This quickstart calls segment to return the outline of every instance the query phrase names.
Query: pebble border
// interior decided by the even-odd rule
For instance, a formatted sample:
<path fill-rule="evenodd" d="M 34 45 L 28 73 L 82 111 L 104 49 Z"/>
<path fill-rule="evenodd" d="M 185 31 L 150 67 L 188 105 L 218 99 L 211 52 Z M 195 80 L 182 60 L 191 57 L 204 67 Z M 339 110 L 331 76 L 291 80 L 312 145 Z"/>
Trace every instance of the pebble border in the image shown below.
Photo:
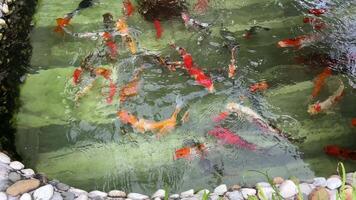
<path fill-rule="evenodd" d="M 0 200 L 94 200 L 163 200 L 166 192 L 162 189 L 157 190 L 151 197 L 149 196 L 137 193 L 128 193 L 118 190 L 113 190 L 107 193 L 100 191 L 93 191 L 89 192 L 69 186 L 56 180 L 48 180 L 44 174 L 37 174 L 31 169 L 26 168 L 21 162 L 15 161 L 11 161 L 10 157 L 0 151 Z M 298 179 L 289 180 L 285 180 L 281 177 L 275 177 L 273 181 L 283 199 L 293 200 L 296 199 L 301 200 L 297 195 L 302 195 L 303 199 L 316 200 L 318 199 L 327 200 L 337 199 L 337 194 L 340 194 L 340 190 L 342 183 L 339 176 L 334 175 L 327 178 L 319 177 L 298 183 Z M 211 192 L 206 189 L 195 192 L 193 189 L 177 194 L 169 194 L 169 200 L 202 200 L 205 193 L 209 195 L 209 200 L 233 200 L 272 199 L 272 195 L 274 191 L 273 187 L 268 182 L 258 182 L 255 187 L 248 188 L 242 187 L 238 185 L 234 185 L 229 188 L 224 184 L 218 186 Z M 356 187 L 356 180 L 353 180 L 355 173 L 348 173 L 345 188 L 346 200 L 352 200 L 352 186 Z"/>
<path fill-rule="evenodd" d="M 8 28 L 8 21 L 9 17 L 8 16 L 12 13 L 13 9 L 11 7 L 12 3 L 13 5 L 14 0 L 0 0 L 0 40 L 4 39 L 3 38 L 3 31 Z"/>

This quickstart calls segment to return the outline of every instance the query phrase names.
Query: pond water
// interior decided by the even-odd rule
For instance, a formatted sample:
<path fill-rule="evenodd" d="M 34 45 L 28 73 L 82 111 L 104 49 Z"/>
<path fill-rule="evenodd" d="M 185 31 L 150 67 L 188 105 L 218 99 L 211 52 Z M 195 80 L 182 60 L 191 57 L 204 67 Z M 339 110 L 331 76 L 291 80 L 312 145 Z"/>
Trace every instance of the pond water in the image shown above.
<path fill-rule="evenodd" d="M 110 105 L 106 100 L 109 89 L 107 80 L 99 77 L 87 94 L 75 102 L 75 94 L 93 79 L 85 73 L 80 84 L 72 85 L 72 74 L 86 56 L 96 49 L 104 48 L 101 38 L 78 38 L 53 32 L 56 19 L 75 9 L 79 1 L 61 0 L 40 1 L 34 20 L 35 26 L 31 35 L 33 50 L 30 71 L 21 89 L 21 107 L 15 119 L 17 124 L 16 143 L 17 149 L 27 165 L 54 178 L 76 187 L 91 190 L 97 189 L 107 191 L 114 188 L 150 194 L 158 188 L 168 187 L 173 193 L 192 188 L 212 188 L 220 183 L 251 185 L 264 179 L 257 171 L 265 172 L 272 176 L 297 176 L 302 179 L 314 176 L 327 176 L 335 172 L 339 158 L 327 156 L 322 149 L 327 145 L 332 144 L 356 150 L 356 128 L 351 125 L 351 120 L 356 117 L 356 90 L 352 87 L 356 79 L 355 55 L 356 5 L 350 1 L 344 2 L 273 0 L 211 0 L 207 11 L 203 14 L 194 13 L 193 8 L 195 1 L 189 1 L 188 9 L 192 17 L 211 24 L 209 35 L 185 27 L 183 21 L 179 18 L 161 22 L 163 30 L 162 38 L 156 39 L 153 22 L 145 21 L 137 11 L 127 19 L 128 26 L 134 30 L 139 52 L 133 55 L 123 46 L 119 44 L 119 55 L 117 61 L 108 63 L 106 59 L 100 59 L 93 64 L 109 68 L 112 72 L 110 78 L 117 87 L 121 88 L 130 81 L 133 73 L 141 64 L 145 66 L 140 76 L 138 95 L 120 104 L 118 91 Z M 155 62 L 147 52 L 155 52 L 175 60 L 181 60 L 178 53 L 168 45 L 173 42 L 190 52 L 195 61 L 213 80 L 215 92 L 211 93 L 195 82 L 183 68 L 171 71 Z M 115 19 L 122 17 L 122 1 L 106 0 L 84 10 L 74 17 L 68 29 L 80 33 L 103 30 L 102 15 L 107 12 L 112 13 Z M 158 121 L 169 118 L 176 107 L 176 99 L 183 100 L 182 110 L 178 115 L 178 123 L 175 129 L 158 139 L 153 132 L 140 133 L 118 119 L 116 112 L 124 109 L 140 118 Z M 275 132 L 266 130 L 243 115 L 230 115 L 219 123 L 212 120 L 225 110 L 226 105 L 231 102 L 240 104 L 250 108 L 289 136 L 279 137 Z M 338 88 L 341 79 L 345 86 L 344 97 L 326 113 L 312 116 L 307 112 L 309 103 L 324 100 Z M 231 56 L 219 31 L 225 28 L 241 43 L 236 58 L 237 71 L 234 79 L 228 78 L 227 71 Z M 257 150 L 227 144 L 208 133 L 218 126 L 226 128 L 243 140 L 255 145 Z M 313 79 L 327 67 L 324 60 L 338 60 L 332 67 L 334 71 L 314 101 L 308 101 L 313 89 Z M 193 156 L 189 159 L 173 159 L 176 150 L 185 146 L 193 141 L 204 143 L 207 149 L 203 156 Z M 319 40 L 301 48 L 278 48 L 277 41 L 313 33 Z M 308 9 L 326 7 L 328 12 L 318 17 L 325 25 L 324 29 L 318 30 L 310 24 L 303 23 L 303 17 L 310 16 Z M 250 92 L 249 85 L 266 80 L 270 87 L 263 92 Z M 268 27 L 270 30 L 260 30 L 247 40 L 243 35 L 252 26 Z M 355 161 L 342 158 L 347 170 L 356 171 Z M 179 121 L 187 110 L 190 116 L 186 124 Z M 118 44 L 122 42 L 119 36 L 115 39 Z"/>

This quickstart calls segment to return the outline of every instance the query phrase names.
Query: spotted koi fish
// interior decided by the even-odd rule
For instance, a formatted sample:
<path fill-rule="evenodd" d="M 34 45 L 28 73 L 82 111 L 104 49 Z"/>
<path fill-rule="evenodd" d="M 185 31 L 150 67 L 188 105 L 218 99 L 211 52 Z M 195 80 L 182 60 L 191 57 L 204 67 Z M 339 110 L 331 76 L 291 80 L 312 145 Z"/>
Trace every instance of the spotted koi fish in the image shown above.
<path fill-rule="evenodd" d="M 132 80 L 127 84 L 121 88 L 120 93 L 120 98 L 119 98 L 121 103 L 125 101 L 126 101 L 127 98 L 130 97 L 137 95 L 138 93 L 139 85 L 138 87 L 139 80 L 139 76 L 142 71 L 143 71 L 143 67 L 142 67 L 138 69 L 134 72 L 134 74 Z"/>
<path fill-rule="evenodd" d="M 293 47 L 298 48 L 298 49 L 308 45 L 318 40 L 319 38 L 315 35 L 303 35 L 295 38 L 282 40 L 278 42 L 278 46 L 283 48 L 288 47 Z"/>
<path fill-rule="evenodd" d="M 175 150 L 174 157 L 173 155 L 173 160 L 183 159 L 192 160 L 193 157 L 198 156 L 202 158 L 203 160 L 204 154 L 205 156 L 207 150 L 206 146 L 202 143 L 197 143 L 199 144 L 195 144 L 192 146 L 188 146 Z"/>
<path fill-rule="evenodd" d="M 323 72 L 319 74 L 316 78 L 314 82 L 314 86 L 311 97 L 313 98 L 317 97 L 320 92 L 322 87 L 325 85 L 325 81 L 327 78 L 328 77 L 332 75 L 332 70 L 328 67 L 326 67 L 323 71 Z"/>

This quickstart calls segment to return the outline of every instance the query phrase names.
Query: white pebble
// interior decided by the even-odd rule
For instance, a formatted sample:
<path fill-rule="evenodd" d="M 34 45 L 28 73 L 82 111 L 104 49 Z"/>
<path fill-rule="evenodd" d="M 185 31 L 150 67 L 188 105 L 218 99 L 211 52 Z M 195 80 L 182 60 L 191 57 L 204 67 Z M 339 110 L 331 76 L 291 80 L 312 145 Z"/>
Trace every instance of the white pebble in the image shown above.
<path fill-rule="evenodd" d="M 312 180 L 314 180 L 313 185 L 316 187 L 326 187 L 327 183 L 325 178 L 323 177 L 317 177 Z"/>
<path fill-rule="evenodd" d="M 35 200 L 50 200 L 52 197 L 54 193 L 54 189 L 52 185 L 48 184 L 39 188 L 34 191 L 33 196 Z"/>
<path fill-rule="evenodd" d="M 302 194 L 309 195 L 315 187 L 314 185 L 306 183 L 301 183 L 300 185 L 299 183 L 300 190 Z"/>
<path fill-rule="evenodd" d="M 220 185 L 214 189 L 214 193 L 220 196 L 224 195 L 227 191 L 227 186 L 225 184 L 221 184 L 223 185 Z"/>
<path fill-rule="evenodd" d="M 152 196 L 152 198 L 158 198 L 156 197 L 160 198 L 164 198 L 165 196 L 165 192 L 166 194 L 165 190 L 161 189 L 157 190 Z"/>
<path fill-rule="evenodd" d="M 24 176 L 27 178 L 33 177 L 32 176 L 36 173 L 31 169 L 22 169 L 21 172 L 23 175 Z"/>
<path fill-rule="evenodd" d="M 337 190 L 327 190 L 327 191 L 329 194 L 329 200 L 337 200 Z"/>
<path fill-rule="evenodd" d="M 137 193 L 129 193 L 127 197 L 130 199 L 135 200 L 145 200 L 150 198 L 148 196 Z"/>
<path fill-rule="evenodd" d="M 21 195 L 20 200 L 32 200 L 32 198 L 30 194 L 29 193 L 25 193 Z"/>
<path fill-rule="evenodd" d="M 243 197 L 246 199 L 249 197 L 247 196 L 252 196 L 257 194 L 255 193 L 257 193 L 255 189 L 249 188 L 242 188 L 240 191 Z"/>
<path fill-rule="evenodd" d="M 68 192 L 72 192 L 73 193 L 77 196 L 79 196 L 83 194 L 85 195 L 89 195 L 87 194 L 89 193 L 83 190 L 71 187 L 68 191 Z"/>
<path fill-rule="evenodd" d="M 240 191 L 234 191 L 232 192 L 227 192 L 226 195 L 230 200 L 244 200 L 243 196 Z"/>
<path fill-rule="evenodd" d="M 76 200 L 88 200 L 88 196 L 85 194 L 81 194 L 76 198 L 74 199 Z"/>
<path fill-rule="evenodd" d="M 0 200 L 7 200 L 7 194 L 4 192 L 0 192 Z"/>
<path fill-rule="evenodd" d="M 339 188 L 342 184 L 342 180 L 341 182 L 340 178 L 336 177 L 331 177 L 327 179 L 327 187 L 332 190 Z"/>
<path fill-rule="evenodd" d="M 1 152 L 0 153 L 0 162 L 7 164 L 9 164 L 11 161 L 9 157 L 5 154 Z M 2 19 L 0 19 L 0 26 L 2 25 L 6 25 L 6 22 Z"/>
<path fill-rule="evenodd" d="M 7 4 L 3 4 L 2 6 L 2 10 L 4 14 L 8 14 L 9 13 L 9 9 Z"/>
<path fill-rule="evenodd" d="M 24 168 L 24 166 L 21 162 L 17 161 L 14 161 L 9 164 L 9 165 L 12 169 L 16 170 L 20 170 Z"/>
<path fill-rule="evenodd" d="M 194 195 L 194 190 L 192 189 L 181 193 L 180 196 L 182 198 L 190 197 Z"/>
<path fill-rule="evenodd" d="M 273 192 L 274 193 L 275 193 L 274 189 L 270 186 L 266 186 L 268 187 L 259 187 L 258 189 L 262 191 L 259 191 L 258 195 L 260 199 L 264 199 L 262 198 L 262 194 L 268 199 L 272 199 Z M 261 196 L 260 194 L 261 192 Z"/>
<path fill-rule="evenodd" d="M 109 192 L 108 195 L 108 196 L 112 197 L 116 197 L 116 198 L 120 197 L 121 198 L 125 198 L 126 197 L 126 193 L 122 191 L 118 190 L 113 190 Z"/>
<path fill-rule="evenodd" d="M 51 200 L 63 200 L 63 198 L 60 193 L 56 192 L 54 192 L 53 197 L 52 196 Z"/>
<path fill-rule="evenodd" d="M 283 198 L 291 198 L 297 194 L 298 192 L 297 187 L 294 182 L 290 180 L 287 180 L 283 182 L 279 187 L 280 193 Z"/>
<path fill-rule="evenodd" d="M 172 194 L 172 196 L 171 194 L 169 198 L 172 199 L 178 199 L 179 198 L 179 194 Z"/>
<path fill-rule="evenodd" d="M 107 193 L 100 191 L 94 190 L 96 191 L 91 191 L 88 195 L 89 198 L 102 197 L 103 198 L 107 197 Z"/>

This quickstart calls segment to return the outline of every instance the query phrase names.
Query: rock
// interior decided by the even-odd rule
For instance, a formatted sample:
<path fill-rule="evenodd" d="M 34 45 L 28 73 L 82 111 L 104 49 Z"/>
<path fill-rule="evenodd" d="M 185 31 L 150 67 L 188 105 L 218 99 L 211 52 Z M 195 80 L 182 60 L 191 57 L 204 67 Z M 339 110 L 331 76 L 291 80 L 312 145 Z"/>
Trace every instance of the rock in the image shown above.
<path fill-rule="evenodd" d="M 24 166 L 21 162 L 17 161 L 14 161 L 9 164 L 9 165 L 12 169 L 16 170 L 20 170 L 24 168 Z"/>
<path fill-rule="evenodd" d="M 342 182 L 339 177 L 332 177 L 328 178 L 326 182 L 327 182 L 327 188 L 330 188 L 328 189 L 333 190 L 339 188 L 342 184 Z"/>
<path fill-rule="evenodd" d="M 10 181 L 6 180 L 0 180 L 0 191 L 4 191 L 11 185 Z"/>
<path fill-rule="evenodd" d="M 126 193 L 122 191 L 118 190 L 113 190 L 109 192 L 108 195 L 110 197 L 121 198 L 125 198 L 126 197 Z"/>
<path fill-rule="evenodd" d="M 135 200 L 145 200 L 150 198 L 148 196 L 137 193 L 129 193 L 127 197 L 130 199 Z"/>
<path fill-rule="evenodd" d="M 171 199 L 178 199 L 180 197 L 179 194 L 173 194 L 168 197 Z"/>
<path fill-rule="evenodd" d="M 46 185 L 48 183 L 48 179 L 46 175 L 41 173 L 38 173 L 34 175 L 33 178 L 35 178 L 39 180 L 40 180 L 41 184 L 42 185 Z"/>
<path fill-rule="evenodd" d="M 7 4 L 3 4 L 2 6 L 2 10 L 4 14 L 8 14 L 9 13 L 9 9 Z"/>
<path fill-rule="evenodd" d="M 88 196 L 85 194 L 81 194 L 76 198 L 74 199 L 76 200 L 88 200 Z"/>
<path fill-rule="evenodd" d="M 62 195 L 64 200 L 74 200 L 75 198 L 75 194 L 71 192 L 63 192 Z"/>
<path fill-rule="evenodd" d="M 314 189 L 311 193 L 308 198 L 310 200 L 329 200 L 329 194 L 327 190 L 325 188 L 321 187 L 318 187 Z"/>
<path fill-rule="evenodd" d="M 50 200 L 52 197 L 54 193 L 54 189 L 52 185 L 48 184 L 46 185 L 41 187 L 35 190 L 33 194 L 34 200 Z"/>
<path fill-rule="evenodd" d="M 165 190 L 161 189 L 157 190 L 152 196 L 152 198 L 159 198 L 163 199 L 165 196 Z"/>
<path fill-rule="evenodd" d="M 335 190 L 327 190 L 329 195 L 330 200 L 337 200 L 337 192 L 339 191 Z"/>
<path fill-rule="evenodd" d="M 276 185 L 282 184 L 284 181 L 285 180 L 281 177 L 277 177 L 273 178 L 273 183 Z"/>
<path fill-rule="evenodd" d="M 241 186 L 236 184 L 232 186 L 228 189 L 231 191 L 237 190 L 241 189 Z"/>
<path fill-rule="evenodd" d="M 5 154 L 1 152 L 0 153 L 0 162 L 7 164 L 9 164 L 11 161 L 9 157 Z M 0 17 L 0 26 L 2 25 L 6 25 L 6 22 L 2 19 Z"/>
<path fill-rule="evenodd" d="M 74 193 L 77 197 L 83 194 L 85 195 L 89 195 L 87 194 L 89 193 L 83 190 L 71 187 L 68 191 Z"/>
<path fill-rule="evenodd" d="M 285 198 L 291 198 L 297 194 L 298 192 L 297 187 L 294 182 L 290 180 L 288 180 L 284 181 L 279 187 L 279 190 L 282 197 Z"/>
<path fill-rule="evenodd" d="M 7 194 L 4 192 L 0 192 L 0 200 L 7 200 Z"/>
<path fill-rule="evenodd" d="M 214 189 L 214 193 L 220 196 L 224 195 L 227 191 L 227 186 L 225 184 L 221 184 L 223 185 L 220 185 Z"/>
<path fill-rule="evenodd" d="M 323 177 L 319 177 L 312 179 L 314 180 L 313 185 L 316 187 L 326 187 L 327 183 L 325 178 Z"/>
<path fill-rule="evenodd" d="M 274 193 L 275 193 L 274 189 L 270 186 L 266 187 L 259 187 L 258 190 L 258 194 L 257 194 L 260 199 L 264 199 L 262 198 L 263 196 L 266 197 L 268 199 L 272 199 L 273 192 Z"/>
<path fill-rule="evenodd" d="M 32 200 L 32 198 L 30 194 L 29 193 L 25 193 L 21 195 L 20 200 Z"/>
<path fill-rule="evenodd" d="M 246 199 L 249 197 L 247 196 L 251 196 L 256 195 L 257 191 L 255 189 L 249 188 L 242 188 L 240 191 L 243 197 Z"/>
<path fill-rule="evenodd" d="M 35 189 L 39 187 L 40 183 L 40 181 L 36 179 L 31 179 L 27 180 L 21 180 L 15 183 L 8 188 L 7 187 L 6 193 L 9 195 L 13 196 L 17 196 Z"/>
<path fill-rule="evenodd" d="M 306 183 L 302 183 L 298 186 L 300 187 L 300 192 L 303 194 L 308 195 L 312 192 L 315 187 L 314 185 Z"/>
<path fill-rule="evenodd" d="M 23 175 L 24 176 L 27 178 L 31 178 L 35 173 L 32 169 L 22 169 L 21 172 Z"/>
<path fill-rule="evenodd" d="M 244 199 L 243 196 L 240 191 L 234 191 L 230 192 L 227 192 L 226 195 L 230 200 L 242 200 Z"/>
<path fill-rule="evenodd" d="M 57 189 L 63 191 L 68 191 L 70 188 L 71 187 L 63 183 L 57 183 L 56 186 Z"/>
<path fill-rule="evenodd" d="M 51 200 L 63 200 L 63 198 L 60 193 L 56 192 L 55 191 Z"/>
<path fill-rule="evenodd" d="M 3 180 L 7 180 L 9 175 L 7 170 L 3 170 L 1 171 L 0 172 L 0 181 Z"/>
<path fill-rule="evenodd" d="M 194 194 L 194 190 L 192 189 L 181 193 L 180 196 L 180 198 L 184 198 L 193 196 Z"/>
<path fill-rule="evenodd" d="M 8 176 L 9 180 L 13 182 L 17 182 L 17 181 L 21 180 L 21 175 L 16 172 L 10 172 Z"/>
<path fill-rule="evenodd" d="M 96 191 L 91 191 L 88 195 L 89 198 L 95 198 L 96 197 L 103 198 L 107 197 L 107 193 L 100 191 L 94 190 Z"/>

